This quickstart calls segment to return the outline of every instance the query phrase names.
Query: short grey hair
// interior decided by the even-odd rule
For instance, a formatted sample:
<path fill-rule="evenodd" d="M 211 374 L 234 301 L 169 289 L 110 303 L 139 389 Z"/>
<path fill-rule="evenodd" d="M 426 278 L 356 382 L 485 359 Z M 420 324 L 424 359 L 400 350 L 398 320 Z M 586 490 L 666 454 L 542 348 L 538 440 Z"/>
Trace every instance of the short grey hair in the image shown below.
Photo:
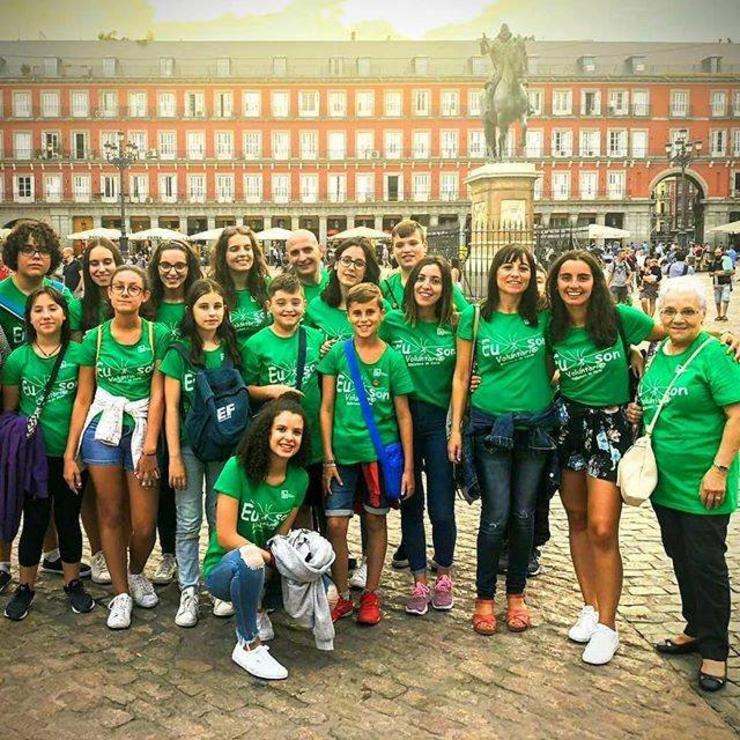
<path fill-rule="evenodd" d="M 659 307 L 663 305 L 667 297 L 672 294 L 678 292 L 689 292 L 694 293 L 702 311 L 707 309 L 707 300 L 705 287 L 702 281 L 693 275 L 688 275 L 671 278 L 663 281 L 659 295 L 658 303 Z"/>

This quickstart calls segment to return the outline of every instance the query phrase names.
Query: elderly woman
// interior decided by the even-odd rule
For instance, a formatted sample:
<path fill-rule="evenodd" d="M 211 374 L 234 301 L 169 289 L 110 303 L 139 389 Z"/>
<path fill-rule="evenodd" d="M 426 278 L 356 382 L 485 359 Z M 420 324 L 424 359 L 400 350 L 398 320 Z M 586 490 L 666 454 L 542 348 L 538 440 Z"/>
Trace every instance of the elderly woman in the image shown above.
<path fill-rule="evenodd" d="M 698 684 L 703 691 L 717 691 L 725 685 L 727 677 L 728 629 L 730 614 L 730 588 L 725 554 L 728 522 L 737 505 L 738 475 L 738 447 L 740 443 L 740 367 L 728 353 L 728 349 L 702 329 L 707 309 L 702 285 L 693 277 L 681 277 L 667 281 L 659 299 L 659 316 L 668 334 L 642 378 L 639 391 L 646 424 L 650 423 L 667 388 L 673 381 L 668 400 L 660 412 L 652 438 L 659 476 L 651 501 L 657 516 L 666 553 L 671 558 L 680 590 L 685 627 L 681 633 L 657 644 L 657 652 L 670 655 L 699 652 L 702 658 Z"/>

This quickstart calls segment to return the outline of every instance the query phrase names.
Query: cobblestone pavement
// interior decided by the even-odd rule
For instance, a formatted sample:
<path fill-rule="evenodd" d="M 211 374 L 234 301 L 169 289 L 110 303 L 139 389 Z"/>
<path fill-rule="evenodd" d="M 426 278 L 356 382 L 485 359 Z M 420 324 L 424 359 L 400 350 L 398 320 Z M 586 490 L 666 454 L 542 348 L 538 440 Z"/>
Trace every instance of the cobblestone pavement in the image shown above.
<path fill-rule="evenodd" d="M 581 663 L 581 648 L 567 641 L 566 631 L 581 605 L 569 557 L 564 515 L 557 498 L 552 509 L 553 538 L 544 550 L 542 575 L 530 582 L 529 593 L 535 627 L 522 635 L 501 632 L 487 639 L 471 632 L 469 620 L 474 592 L 474 558 L 478 507 L 458 502 L 457 602 L 453 611 L 412 618 L 402 611 L 411 576 L 387 569 L 383 586 L 385 620 L 375 628 L 361 629 L 348 619 L 338 625 L 335 653 L 318 653 L 310 633 L 296 627 L 282 614 L 274 614 L 276 637 L 271 650 L 291 670 L 289 680 L 269 684 L 250 677 L 229 660 L 234 641 L 233 620 L 218 620 L 204 604 L 200 625 L 188 631 L 173 625 L 178 596 L 175 584 L 159 590 L 162 603 L 153 610 L 136 609 L 132 629 L 114 634 L 105 628 L 106 589 L 91 586 L 100 606 L 89 615 L 75 616 L 68 610 L 58 576 L 42 576 L 31 614 L 20 624 L 0 619 L 0 728 L 3 738 L 146 738 L 375 737 L 580 737 L 733 738 L 740 732 L 740 628 L 739 609 L 740 526 L 736 517 L 731 525 L 728 545 L 735 611 L 731 629 L 730 685 L 716 696 L 702 695 L 694 688 L 699 661 L 695 655 L 667 660 L 653 652 L 651 643 L 681 628 L 678 591 L 650 508 L 624 510 L 621 541 L 625 564 L 625 583 L 619 619 L 622 648 L 610 665 L 598 668 Z M 390 515 L 390 553 L 399 536 L 399 516 Z M 733 307 L 733 325 L 740 328 L 740 304 Z"/>

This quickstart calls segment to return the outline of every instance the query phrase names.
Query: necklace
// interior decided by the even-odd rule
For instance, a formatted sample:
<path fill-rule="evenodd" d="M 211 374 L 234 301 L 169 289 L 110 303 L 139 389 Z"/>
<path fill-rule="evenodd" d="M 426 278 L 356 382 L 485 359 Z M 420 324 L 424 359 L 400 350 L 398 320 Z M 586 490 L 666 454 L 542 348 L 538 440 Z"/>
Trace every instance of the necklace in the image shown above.
<path fill-rule="evenodd" d="M 48 358 L 54 355 L 59 351 L 61 347 L 61 343 L 47 353 L 39 344 L 37 340 L 35 343 L 36 348 L 42 353 L 45 358 Z"/>

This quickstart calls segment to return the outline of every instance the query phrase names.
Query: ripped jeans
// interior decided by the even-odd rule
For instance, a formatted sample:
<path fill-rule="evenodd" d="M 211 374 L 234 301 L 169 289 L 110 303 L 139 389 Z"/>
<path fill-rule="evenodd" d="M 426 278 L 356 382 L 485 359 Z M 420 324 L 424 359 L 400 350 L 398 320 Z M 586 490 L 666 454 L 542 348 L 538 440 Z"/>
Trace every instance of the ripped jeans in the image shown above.
<path fill-rule="evenodd" d="M 476 577 L 477 595 L 479 599 L 491 599 L 495 598 L 497 573 L 500 555 L 508 532 L 509 556 L 506 583 L 506 594 L 522 594 L 525 588 L 528 561 L 532 546 L 534 529 L 534 514 L 538 492 L 549 451 L 530 449 L 528 431 L 515 430 L 513 449 L 494 447 L 484 441 L 487 434 L 475 434 L 473 441 L 474 464 L 481 489 L 482 506 L 477 542 L 477 564 Z"/>

